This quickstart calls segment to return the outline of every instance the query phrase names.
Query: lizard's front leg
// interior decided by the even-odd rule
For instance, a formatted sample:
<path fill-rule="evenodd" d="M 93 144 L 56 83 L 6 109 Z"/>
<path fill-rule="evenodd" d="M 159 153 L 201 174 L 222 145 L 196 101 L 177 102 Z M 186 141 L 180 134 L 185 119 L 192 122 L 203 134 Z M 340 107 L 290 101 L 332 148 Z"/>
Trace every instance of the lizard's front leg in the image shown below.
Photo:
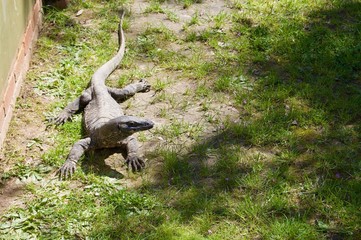
<path fill-rule="evenodd" d="M 126 163 L 128 167 L 129 170 L 132 169 L 132 171 L 139 171 L 146 166 L 143 160 L 143 159 L 138 156 L 138 143 L 135 137 L 131 136 L 126 139 L 126 148 L 127 152 Z"/>
<path fill-rule="evenodd" d="M 111 95 L 117 102 L 121 102 L 124 101 L 133 96 L 138 92 L 147 92 L 149 91 L 151 86 L 150 85 L 145 79 L 141 79 L 139 82 L 127 85 L 127 86 L 121 89 L 115 88 L 108 88 L 108 91 Z"/>
<path fill-rule="evenodd" d="M 91 141 L 91 137 L 88 137 L 80 140 L 74 144 L 68 156 L 66 161 L 61 168 L 57 171 L 57 175 L 59 175 L 59 180 L 64 180 L 72 176 L 76 169 L 76 165 L 81 156 L 83 155 L 85 151 L 89 150 Z"/>
<path fill-rule="evenodd" d="M 55 120 L 54 119 L 55 124 L 59 125 L 64 123 L 68 120 L 76 113 L 84 109 L 89 102 L 90 102 L 92 98 L 91 93 L 91 88 L 87 88 L 89 89 L 84 90 L 81 96 L 76 99 L 72 102 L 67 105 L 64 109 L 58 116 Z"/>

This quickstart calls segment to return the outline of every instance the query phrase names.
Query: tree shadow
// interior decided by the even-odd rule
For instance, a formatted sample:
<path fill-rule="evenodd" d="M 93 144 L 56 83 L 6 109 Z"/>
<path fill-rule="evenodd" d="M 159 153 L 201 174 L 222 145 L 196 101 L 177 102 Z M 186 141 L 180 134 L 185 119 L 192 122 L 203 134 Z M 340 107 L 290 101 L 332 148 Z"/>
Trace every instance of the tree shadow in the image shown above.
<path fill-rule="evenodd" d="M 318 108 L 323 111 L 328 121 L 335 125 L 356 123 L 360 118 L 360 107 L 361 99 L 360 95 L 361 59 L 361 45 L 359 39 L 360 34 L 359 32 L 361 17 L 361 4 L 356 2 L 351 3 L 341 4 L 338 8 L 322 10 L 308 14 L 308 22 L 301 26 L 296 27 L 291 23 L 285 27 L 295 31 L 292 35 L 279 44 L 279 48 L 274 50 L 278 58 L 282 58 L 282 64 L 269 64 L 270 62 L 275 63 L 275 59 L 261 63 L 261 69 L 271 75 L 277 78 L 266 81 L 264 86 L 270 86 L 275 85 L 276 88 L 286 88 L 289 84 L 291 88 L 288 96 L 296 96 L 307 100 L 312 108 Z M 264 88 L 265 93 L 272 88 Z"/>

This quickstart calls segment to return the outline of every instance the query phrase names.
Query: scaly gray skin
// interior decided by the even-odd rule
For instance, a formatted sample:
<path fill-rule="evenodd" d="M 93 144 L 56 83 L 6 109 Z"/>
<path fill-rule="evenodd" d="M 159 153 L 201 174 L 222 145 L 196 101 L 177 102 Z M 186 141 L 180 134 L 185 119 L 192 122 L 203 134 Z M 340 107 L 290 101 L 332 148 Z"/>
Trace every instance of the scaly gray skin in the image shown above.
<path fill-rule="evenodd" d="M 118 102 L 123 101 L 132 96 L 137 92 L 145 92 L 150 90 L 150 86 L 146 81 L 142 80 L 137 83 L 129 85 L 122 89 L 110 88 L 105 85 L 106 78 L 116 69 L 123 57 L 125 50 L 125 40 L 122 28 L 122 22 L 124 15 L 124 11 L 120 13 L 119 34 L 119 50 L 115 56 L 96 71 L 92 77 L 90 87 L 83 92 L 81 96 L 67 106 L 59 115 L 55 120 L 55 124 L 62 124 L 71 118 L 73 114 L 84 110 L 84 123 L 87 137 L 80 140 L 74 144 L 63 166 L 58 170 L 59 178 L 64 179 L 68 178 L 75 172 L 77 161 L 86 151 L 96 149 L 120 147 L 125 146 L 127 151 L 126 161 L 128 168 L 137 171 L 144 167 L 144 161 L 138 155 L 138 146 L 136 138 L 132 134 L 136 132 L 151 129 L 155 123 L 151 121 L 132 116 L 125 116 Z"/>

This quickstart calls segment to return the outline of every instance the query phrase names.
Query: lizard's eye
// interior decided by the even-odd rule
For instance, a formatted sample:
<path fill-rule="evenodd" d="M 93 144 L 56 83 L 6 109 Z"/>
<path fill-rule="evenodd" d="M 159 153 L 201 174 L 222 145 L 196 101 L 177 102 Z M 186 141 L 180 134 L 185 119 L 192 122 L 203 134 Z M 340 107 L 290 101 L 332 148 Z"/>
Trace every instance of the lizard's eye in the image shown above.
<path fill-rule="evenodd" d="M 128 122 L 128 126 L 130 126 L 131 127 L 136 125 L 137 124 L 133 121 L 129 121 L 131 122 Z"/>

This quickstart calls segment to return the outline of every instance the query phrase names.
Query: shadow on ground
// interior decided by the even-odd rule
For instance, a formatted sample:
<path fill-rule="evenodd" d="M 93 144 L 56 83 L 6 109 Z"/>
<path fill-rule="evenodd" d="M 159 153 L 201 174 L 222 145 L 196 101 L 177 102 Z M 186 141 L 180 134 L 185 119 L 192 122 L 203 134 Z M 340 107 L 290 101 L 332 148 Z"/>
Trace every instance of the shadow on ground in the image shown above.
<path fill-rule="evenodd" d="M 86 155 L 85 159 L 82 163 L 81 168 L 86 174 L 93 173 L 100 176 L 105 176 L 117 179 L 123 179 L 124 175 L 118 170 L 123 167 L 122 166 L 124 162 L 125 153 L 125 149 L 117 148 L 111 149 L 103 149 L 94 151 L 87 154 Z"/>
<path fill-rule="evenodd" d="M 269 58 L 255 61 L 253 67 L 260 71 L 258 86 L 247 99 L 257 98 L 261 100 L 268 99 L 272 104 L 265 106 L 256 106 L 260 111 L 260 117 L 228 126 L 225 130 L 201 143 L 193 146 L 190 153 L 183 155 L 173 151 L 157 152 L 164 162 L 159 174 L 159 183 L 146 185 L 143 190 L 165 199 L 171 209 L 179 215 L 179 222 L 185 224 L 197 222 L 197 217 L 208 216 L 203 224 L 205 231 L 224 221 L 232 222 L 251 233 L 252 237 L 269 238 L 277 236 L 287 240 L 305 236 L 316 239 L 322 237 L 329 239 L 356 239 L 361 234 L 360 225 L 361 185 L 360 181 L 361 137 L 360 112 L 361 100 L 361 2 L 343 4 L 309 14 L 307 24 L 303 25 L 290 22 L 284 25 L 292 34 L 279 43 L 272 51 Z M 152 225 L 156 227 L 169 221 L 165 217 Z M 139 223 L 149 231 L 154 231 L 145 223 Z"/>

